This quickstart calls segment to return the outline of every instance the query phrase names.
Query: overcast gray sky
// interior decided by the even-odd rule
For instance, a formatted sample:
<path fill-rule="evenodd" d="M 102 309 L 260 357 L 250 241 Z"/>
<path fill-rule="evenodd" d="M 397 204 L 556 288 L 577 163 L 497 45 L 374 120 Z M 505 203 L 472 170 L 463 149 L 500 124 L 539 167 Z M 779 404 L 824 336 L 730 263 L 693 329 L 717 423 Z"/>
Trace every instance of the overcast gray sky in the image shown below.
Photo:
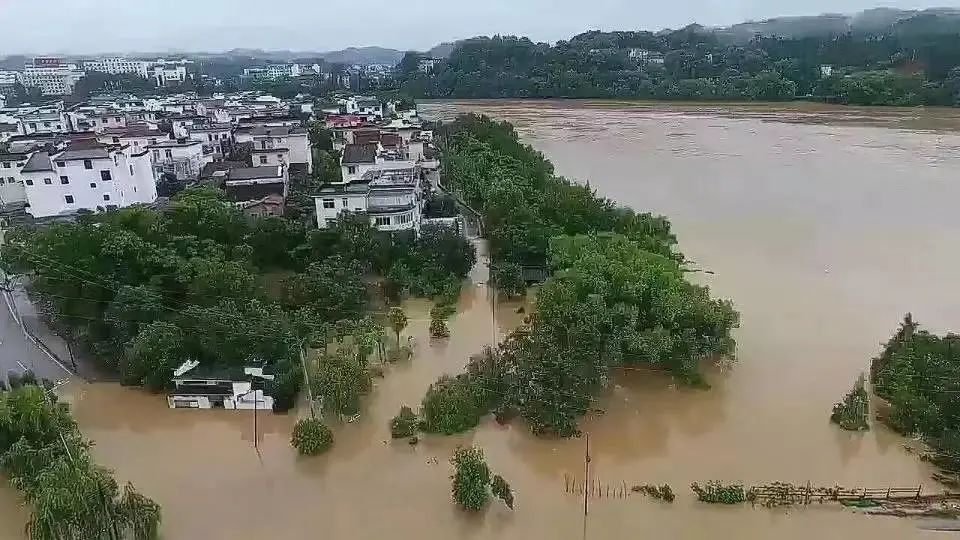
<path fill-rule="evenodd" d="M 725 25 L 750 19 L 832 12 L 850 13 L 872 7 L 924 8 L 932 4 L 909 0 L 771 0 L 450 0 L 0 0 L 0 54 L 21 53 L 89 53 L 113 51 L 162 51 L 169 50 L 220 51 L 238 47 L 251 48 L 326 51 L 352 46 L 377 45 L 400 49 L 427 49 L 439 42 L 480 35 L 505 34 L 525 35 L 539 41 L 556 41 L 590 29 L 615 30 L 677 28 L 693 21 L 706 25 Z M 957 5 L 958 0 L 948 0 L 936 5 Z"/>

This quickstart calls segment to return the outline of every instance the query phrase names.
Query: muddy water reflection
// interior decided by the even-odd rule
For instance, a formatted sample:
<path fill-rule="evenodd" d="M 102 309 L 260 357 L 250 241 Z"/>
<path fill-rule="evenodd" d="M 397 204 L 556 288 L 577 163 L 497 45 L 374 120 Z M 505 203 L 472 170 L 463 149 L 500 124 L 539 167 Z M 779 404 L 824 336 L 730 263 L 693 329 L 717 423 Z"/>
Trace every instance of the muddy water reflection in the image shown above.
<path fill-rule="evenodd" d="M 844 434 L 827 423 L 829 407 L 848 387 L 906 310 L 933 329 L 960 328 L 955 273 L 960 217 L 952 208 L 960 196 L 959 122 L 953 111 L 885 110 L 720 106 L 656 107 L 627 104 L 487 102 L 428 106 L 437 115 L 476 108 L 517 123 L 524 137 L 552 157 L 560 173 L 582 179 L 625 204 L 670 215 L 686 255 L 717 274 L 700 276 L 720 295 L 733 298 L 743 315 L 738 365 L 709 370 L 710 392 L 675 387 L 667 378 L 637 372 L 619 376 L 601 401 L 606 414 L 588 418 L 596 474 L 605 482 L 670 482 L 681 496 L 672 507 L 637 499 L 597 502 L 590 513 L 589 538 L 897 539 L 934 537 L 905 520 L 866 517 L 838 509 L 810 508 L 790 512 L 706 507 L 691 501 L 686 484 L 713 478 L 751 482 L 774 480 L 875 486 L 927 482 L 929 470 L 902 449 L 903 439 L 881 428 L 866 434 Z M 272 537 L 479 539 L 581 538 L 580 502 L 563 494 L 563 475 L 582 471 L 582 441 L 536 440 L 520 426 L 501 427 L 489 421 L 473 433 L 453 438 L 428 437 L 417 447 L 389 440 L 387 421 L 402 404 L 415 405 L 438 373 L 459 371 L 468 355 L 490 341 L 494 325 L 485 288 L 466 286 L 448 344 L 429 344 L 427 302 L 408 304 L 418 351 L 413 362 L 392 366 L 368 399 L 360 422 L 335 427 L 336 444 L 328 456 L 299 460 L 287 443 L 294 417 L 261 416 L 261 459 L 252 449 L 252 420 L 248 414 L 169 410 L 158 397 L 111 386 L 75 386 L 70 391 L 83 432 L 96 441 L 96 457 L 164 505 L 164 538 L 236 538 L 263 534 Z M 465 516 L 450 505 L 447 458 L 458 443 L 482 444 L 492 467 L 511 481 L 518 494 L 516 513 L 493 504 L 482 516 Z M 23 518 L 13 497 L 0 490 L 0 537 L 18 537 Z M 523 316 L 504 303 L 495 316 L 501 334 Z"/>

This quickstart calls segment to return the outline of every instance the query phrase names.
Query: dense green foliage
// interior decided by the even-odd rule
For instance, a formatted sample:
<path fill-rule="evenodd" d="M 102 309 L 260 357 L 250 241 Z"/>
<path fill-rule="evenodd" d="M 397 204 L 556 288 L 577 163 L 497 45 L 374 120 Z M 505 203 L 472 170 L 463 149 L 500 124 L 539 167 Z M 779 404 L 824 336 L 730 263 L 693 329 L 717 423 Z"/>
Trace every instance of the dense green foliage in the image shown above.
<path fill-rule="evenodd" d="M 371 377 L 365 366 L 357 361 L 356 357 L 345 355 L 325 355 L 319 360 L 316 372 L 310 376 L 314 397 L 322 399 L 324 408 L 337 414 L 351 416 L 357 414 L 360 409 L 360 398 L 371 390 L 372 386 Z"/>
<path fill-rule="evenodd" d="M 960 370 L 960 336 L 953 334 L 941 337 L 920 329 L 908 313 L 895 335 L 887 343 L 880 355 L 874 359 L 871 368 L 871 380 L 875 393 L 889 402 L 892 412 L 884 419 L 894 428 L 904 433 L 922 435 L 934 448 L 934 463 L 948 470 L 960 473 Z"/>
<path fill-rule="evenodd" d="M 30 519 L 25 528 L 28 537 L 37 540 L 75 540 L 132 538 L 142 540 L 157 538 L 161 517 L 160 508 L 154 501 L 141 495 L 129 483 L 121 490 L 109 471 L 93 463 L 89 451 L 90 443 L 83 439 L 66 405 L 54 402 L 52 398 L 45 396 L 43 388 L 27 383 L 13 390 L 0 392 L 0 471 L 24 496 L 31 509 Z"/>
<path fill-rule="evenodd" d="M 438 132 L 443 150 L 445 184 L 458 192 L 468 204 L 482 213 L 484 228 L 496 266 L 506 262 L 524 265 L 546 265 L 549 241 L 553 236 L 609 231 L 624 234 L 648 251 L 672 258 L 680 258 L 672 251 L 675 241 L 668 221 L 662 217 L 636 213 L 629 209 L 616 206 L 613 201 L 598 197 L 588 185 L 576 184 L 554 175 L 552 164 L 530 146 L 521 144 L 515 131 L 509 123 L 493 121 L 484 116 L 464 115 L 451 124 L 441 126 Z"/>
<path fill-rule="evenodd" d="M 681 100 L 728 100 L 779 101 L 808 96 L 854 104 L 891 105 L 956 104 L 960 93 L 960 31 L 954 18 L 947 27 L 927 27 L 907 30 L 895 26 L 881 31 L 789 37 L 759 37 L 737 42 L 697 25 L 669 32 L 587 32 L 552 45 L 512 36 L 478 37 L 459 43 L 449 57 L 428 73 L 401 69 L 399 85 L 404 93 L 417 97 L 444 98 L 633 98 Z M 821 73 L 821 66 L 830 66 L 833 72 Z"/>
<path fill-rule="evenodd" d="M 273 217 L 247 219 L 215 191 L 192 189 L 178 194 L 167 212 L 138 207 L 80 217 L 76 222 L 12 231 L 1 262 L 7 272 L 29 274 L 30 291 L 51 327 L 75 345 L 83 357 L 92 357 L 126 383 L 162 391 L 171 384 L 172 370 L 189 358 L 208 366 L 238 367 L 265 362 L 273 365 L 277 376 L 268 389 L 279 411 L 292 407 L 303 380 L 299 357 L 300 345 L 327 341 L 336 322 L 357 342 L 355 365 L 364 365 L 383 331 L 363 317 L 368 302 L 364 276 L 385 273 L 398 266 L 407 270 L 400 285 L 405 290 L 433 288 L 443 291 L 458 285 L 476 258 L 470 244 L 449 230 L 431 230 L 418 240 L 380 233 L 371 227 L 367 216 L 346 216 L 330 229 L 315 230 L 295 220 Z M 349 399 L 345 410 L 355 409 Z"/>
<path fill-rule="evenodd" d="M 407 406 L 402 406 L 398 414 L 391 420 L 390 425 L 391 434 L 392 438 L 403 438 L 410 437 L 416 434 L 418 422 L 417 417 L 411 408 Z"/>
<path fill-rule="evenodd" d="M 476 447 L 458 447 L 450 461 L 455 470 L 452 478 L 452 495 L 455 502 L 462 507 L 469 510 L 477 511 L 483 508 L 489 498 L 488 488 L 491 480 L 491 475 L 488 465 L 485 463 L 482 450 Z"/>
<path fill-rule="evenodd" d="M 310 456 L 317 455 L 325 452 L 333 445 L 333 436 L 331 431 L 321 420 L 314 418 L 306 418 L 298 421 L 295 425 L 291 438 L 291 444 L 301 455 Z"/>
<path fill-rule="evenodd" d="M 421 406 L 420 415 L 423 420 L 424 431 L 449 435 L 465 431 L 477 426 L 481 417 L 485 412 L 479 402 L 477 389 L 465 375 L 461 374 L 455 377 L 443 376 L 431 385 L 424 396 Z"/>
<path fill-rule="evenodd" d="M 861 375 L 850 392 L 846 395 L 842 401 L 834 405 L 831 415 L 831 420 L 844 429 L 855 431 L 869 429 L 868 419 L 869 411 L 869 397 L 865 388 L 865 378 Z"/>
<path fill-rule="evenodd" d="M 447 182 L 480 210 L 490 239 L 493 266 L 531 264 L 548 266 L 554 274 L 540 289 L 530 323 L 513 333 L 496 349 L 472 359 L 465 374 L 439 380 L 426 394 L 422 415 L 431 430 L 448 433 L 471 428 L 483 414 L 519 412 L 535 432 L 569 436 L 577 433 L 577 421 L 607 382 L 610 369 L 627 365 L 645 365 L 665 370 L 688 382 L 702 385 L 698 363 L 707 357 L 733 354 L 735 345 L 730 331 L 738 325 L 738 316 L 728 301 L 711 300 L 708 289 L 685 281 L 681 255 L 676 254 L 668 220 L 619 208 L 609 200 L 598 198 L 589 187 L 575 185 L 552 175 L 552 165 L 528 146 L 520 144 L 511 125 L 469 115 L 444 128 L 444 151 L 450 177 Z"/>

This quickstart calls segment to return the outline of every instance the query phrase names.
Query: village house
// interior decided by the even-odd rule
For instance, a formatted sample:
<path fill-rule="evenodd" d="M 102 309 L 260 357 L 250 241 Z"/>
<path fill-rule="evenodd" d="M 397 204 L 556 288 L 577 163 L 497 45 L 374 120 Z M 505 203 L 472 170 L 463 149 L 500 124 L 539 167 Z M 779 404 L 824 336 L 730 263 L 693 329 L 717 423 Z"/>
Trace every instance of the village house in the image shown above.
<path fill-rule="evenodd" d="M 253 216 L 274 215 L 282 215 L 285 201 L 288 194 L 289 186 L 288 169 L 283 166 L 264 166 L 262 167 L 251 167 L 233 168 L 219 173 L 214 173 L 214 179 L 222 178 L 224 191 L 227 199 L 235 203 L 247 215 Z"/>
<path fill-rule="evenodd" d="M 234 132 L 234 138 L 237 143 L 253 143 L 253 166 L 282 165 L 292 165 L 296 164 L 305 165 L 307 172 L 313 172 L 313 158 L 307 130 L 301 127 L 287 126 L 275 126 L 256 125 L 238 127 Z"/>
<path fill-rule="evenodd" d="M 414 163 L 400 161 L 382 163 L 364 173 L 358 180 L 346 183 L 324 186 L 314 198 L 318 228 L 324 229 L 334 225 L 343 212 L 361 213 L 369 216 L 371 224 L 382 231 L 419 230 L 424 200 L 421 168 Z"/>
<path fill-rule="evenodd" d="M 21 170 L 26 163 L 29 157 L 29 153 L 0 153 L 0 204 L 6 204 L 24 202 L 26 201 L 26 194 L 21 176 Z"/>
<path fill-rule="evenodd" d="M 75 213 L 80 210 L 101 211 L 154 201 L 157 197 L 156 182 L 148 152 L 132 153 L 129 147 L 104 145 L 95 139 L 79 139 L 70 142 L 65 150 L 50 154 L 45 151 L 34 152 L 20 171 L 28 206 L 25 211 L 35 217 L 45 217 Z"/>
<path fill-rule="evenodd" d="M 204 155 L 201 142 L 183 138 L 176 140 L 162 140 L 147 147 L 152 156 L 158 178 L 162 174 L 174 175 L 178 180 L 193 180 L 197 178 L 204 164 L 213 161 L 212 155 Z"/>
<path fill-rule="evenodd" d="M 188 129 L 190 139 L 201 142 L 202 148 L 203 155 L 212 155 L 214 160 L 220 160 L 224 159 L 224 155 L 228 153 L 231 146 L 233 126 L 228 123 L 214 123 L 210 124 L 193 126 Z"/>
<path fill-rule="evenodd" d="M 163 141 L 168 140 L 168 135 L 156 129 L 145 124 L 141 125 L 129 125 L 125 127 L 103 129 L 97 138 L 104 144 L 112 144 L 116 145 L 129 146 L 132 152 L 137 153 L 144 151 L 151 145 L 155 145 Z"/>
<path fill-rule="evenodd" d="M 173 408 L 205 409 L 220 408 L 230 410 L 250 410 L 255 409 L 269 411 L 273 410 L 273 398 L 265 393 L 263 381 L 274 379 L 267 369 L 254 367 L 242 368 L 209 368 L 201 365 L 196 361 L 186 361 L 174 373 L 173 379 L 174 389 L 167 395 L 168 407 Z"/>

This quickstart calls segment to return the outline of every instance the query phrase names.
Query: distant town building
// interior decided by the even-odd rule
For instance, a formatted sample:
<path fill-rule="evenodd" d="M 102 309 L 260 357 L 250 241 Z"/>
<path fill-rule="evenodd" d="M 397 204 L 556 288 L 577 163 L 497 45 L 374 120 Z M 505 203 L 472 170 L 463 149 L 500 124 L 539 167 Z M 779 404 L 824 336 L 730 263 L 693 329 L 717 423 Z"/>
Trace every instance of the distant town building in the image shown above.
<path fill-rule="evenodd" d="M 820 65 L 819 68 L 821 78 L 825 78 L 831 76 L 833 72 L 833 65 Z"/>
<path fill-rule="evenodd" d="M 43 95 L 68 95 L 72 93 L 77 82 L 85 75 L 75 64 L 69 64 L 60 58 L 46 57 L 38 57 L 26 63 L 23 72 L 18 76 L 22 85 L 28 88 L 38 88 Z"/>
<path fill-rule="evenodd" d="M 303 68 L 298 64 L 293 63 L 289 64 L 270 64 L 264 67 L 256 68 L 250 68 L 244 69 L 244 77 L 255 79 L 262 79 L 271 80 L 283 78 L 292 78 L 301 76 L 303 73 Z"/>
<path fill-rule="evenodd" d="M 134 74 L 145 79 L 149 78 L 150 74 L 149 70 L 150 66 L 150 62 L 146 61 L 114 57 L 116 58 L 105 58 L 94 60 L 87 60 L 82 62 L 82 66 L 85 71 L 101 72 L 113 75 L 126 74 Z"/>
<path fill-rule="evenodd" d="M 182 65 L 170 65 L 163 64 L 152 67 L 152 77 L 158 86 L 175 86 L 184 83 L 187 79 L 187 73 L 186 68 Z"/>

